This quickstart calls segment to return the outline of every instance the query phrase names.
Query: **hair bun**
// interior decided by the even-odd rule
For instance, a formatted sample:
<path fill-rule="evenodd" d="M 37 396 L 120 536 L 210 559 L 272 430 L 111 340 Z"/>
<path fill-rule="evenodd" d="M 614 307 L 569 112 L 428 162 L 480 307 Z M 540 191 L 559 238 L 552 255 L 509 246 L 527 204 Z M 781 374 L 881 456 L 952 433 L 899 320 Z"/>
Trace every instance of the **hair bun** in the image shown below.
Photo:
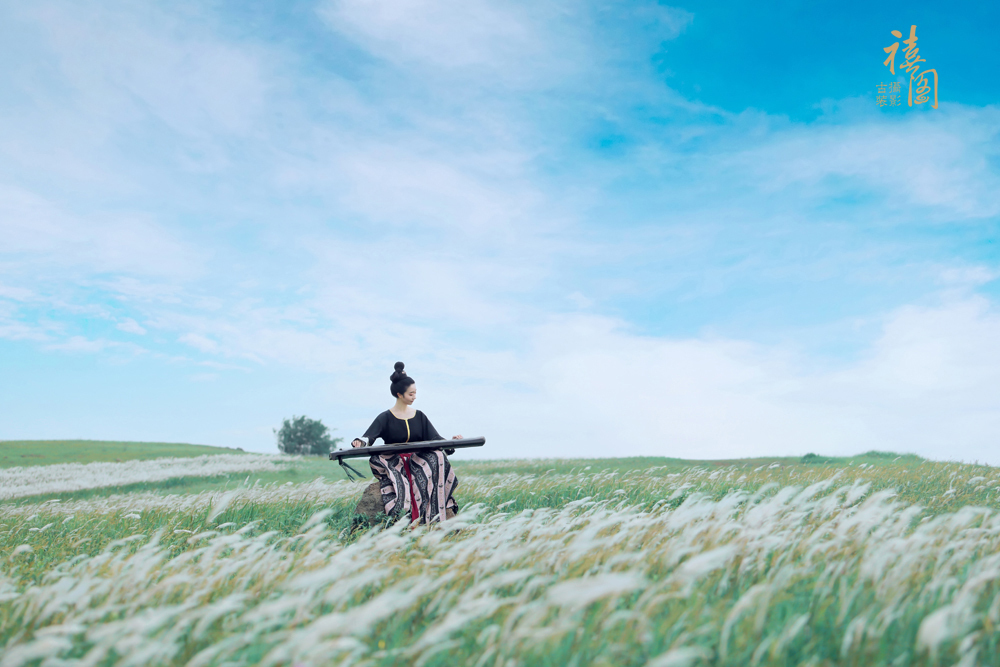
<path fill-rule="evenodd" d="M 395 383 L 408 376 L 404 370 L 404 362 L 396 362 L 394 366 L 395 371 L 391 374 L 390 379 L 391 383 Z"/>

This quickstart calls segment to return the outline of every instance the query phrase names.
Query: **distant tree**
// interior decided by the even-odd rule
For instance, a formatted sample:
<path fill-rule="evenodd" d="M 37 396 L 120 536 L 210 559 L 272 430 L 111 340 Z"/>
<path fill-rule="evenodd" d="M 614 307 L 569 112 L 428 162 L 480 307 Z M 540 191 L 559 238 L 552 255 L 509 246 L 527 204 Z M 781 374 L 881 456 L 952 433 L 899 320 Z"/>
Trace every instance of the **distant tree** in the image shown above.
<path fill-rule="evenodd" d="M 292 419 L 284 419 L 281 429 L 273 429 L 276 435 L 278 448 L 282 453 L 297 455 L 326 455 L 341 442 L 344 438 L 331 438 L 329 428 L 319 420 L 312 420 L 307 417 L 293 415 Z"/>

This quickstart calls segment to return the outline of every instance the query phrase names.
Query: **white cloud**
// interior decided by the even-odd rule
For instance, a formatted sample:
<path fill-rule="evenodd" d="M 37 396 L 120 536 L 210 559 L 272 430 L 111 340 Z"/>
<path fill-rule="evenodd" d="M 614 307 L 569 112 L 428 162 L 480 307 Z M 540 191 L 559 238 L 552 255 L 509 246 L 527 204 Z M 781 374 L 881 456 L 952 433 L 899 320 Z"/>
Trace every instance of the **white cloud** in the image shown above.
<path fill-rule="evenodd" d="M 189 277 L 197 273 L 197 265 L 202 253 L 177 238 L 176 234 L 147 219 L 146 214 L 126 215 L 115 213 L 81 216 L 71 214 L 44 198 L 24 189 L 0 184 L 0 237 L 4 241 L 0 253 L 19 265 L 41 265 L 44 269 L 62 274 L 69 268 L 84 268 L 89 273 L 121 272 L 148 276 Z"/>
<path fill-rule="evenodd" d="M 950 219 L 986 218 L 1000 214 L 1000 178 L 986 156 L 998 150 L 996 135 L 1000 122 L 1000 109 L 990 107 L 979 109 L 952 106 L 932 116 L 926 114 L 899 120 L 863 118 L 849 124 L 795 126 L 769 135 L 763 143 L 722 160 L 722 164 L 733 167 L 770 192 L 786 190 L 793 186 L 805 186 L 814 197 L 825 198 L 845 189 L 862 188 L 886 197 L 892 210 L 939 209 Z M 846 186 L 836 178 L 852 180 Z"/>
<path fill-rule="evenodd" d="M 825 365 L 795 349 L 722 338 L 667 338 L 636 335 L 622 320 L 591 315 L 554 316 L 546 324 L 507 326 L 504 330 L 513 338 L 504 350 L 490 351 L 463 341 L 446 342 L 441 331 L 398 325 L 384 316 L 362 321 L 340 334 L 337 326 L 320 333 L 229 322 L 240 335 L 224 337 L 224 348 L 210 338 L 183 337 L 207 353 L 261 358 L 274 365 L 326 371 L 326 399 L 357 415 L 357 424 L 342 424 L 348 434 L 367 425 L 367 410 L 373 414 L 389 401 L 385 388 L 392 361 L 403 359 L 420 387 L 420 403 L 443 432 L 487 436 L 491 445 L 474 455 L 490 457 L 652 455 L 688 458 L 732 458 L 763 455 L 850 454 L 876 449 L 1000 464 L 994 441 L 1000 425 L 1000 346 L 1000 316 L 986 298 L 966 296 L 934 306 L 906 306 L 886 315 L 878 338 L 854 360 L 828 360 Z M 364 330 L 365 344 L 351 343 Z"/>
<path fill-rule="evenodd" d="M 17 301 L 26 301 L 32 298 L 34 294 L 31 290 L 23 288 L 0 284 L 0 298 L 5 298 Z"/>
<path fill-rule="evenodd" d="M 510 4 L 503 5 L 485 0 L 446 0 L 438 3 L 427 0 L 400 0 L 389 2 L 378 0 L 335 0 L 320 8 L 320 15 L 335 29 L 374 53 L 403 65 L 414 61 L 442 68 L 489 67 L 539 55 L 545 44 L 532 25 Z"/>
<path fill-rule="evenodd" d="M 986 266 L 978 265 L 979 266 L 957 267 L 952 267 L 941 270 L 939 277 L 940 282 L 943 284 L 960 288 L 971 288 L 986 284 L 1000 278 L 1000 271 Z"/>
<path fill-rule="evenodd" d="M 368 145 L 352 155 L 341 153 L 338 159 L 344 193 L 340 200 L 349 210 L 361 213 L 369 219 L 400 227 L 411 227 L 418 223 L 422 231 L 444 228 L 459 234 L 496 235 L 506 239 L 511 228 L 523 228 L 531 208 L 539 204 L 539 194 L 523 180 L 522 165 L 515 167 L 514 173 L 505 165 L 500 169 L 487 156 L 455 153 L 434 156 L 418 155 L 415 146 L 389 147 Z"/>
<path fill-rule="evenodd" d="M 195 333 L 189 333 L 179 337 L 178 341 L 189 345 L 202 352 L 209 353 L 217 353 L 221 351 L 219 344 L 215 341 L 203 335 Z"/>
<path fill-rule="evenodd" d="M 76 353 L 90 353 L 99 352 L 118 345 L 114 342 L 103 339 L 89 339 L 83 336 L 72 336 L 67 339 L 59 342 L 50 343 L 44 347 L 49 350 Z"/>
<path fill-rule="evenodd" d="M 52 338 L 45 332 L 36 327 L 5 317 L 0 314 L 0 339 L 33 341 L 38 342 L 48 341 Z"/>
<path fill-rule="evenodd" d="M 245 46 L 237 48 L 217 39 L 201 17 L 162 11 L 151 5 L 139 7 L 125 3 L 74 3 L 49 1 L 35 4 L 25 14 L 43 27 L 60 73 L 77 94 L 78 110 L 96 117 L 110 112 L 116 121 L 135 123 L 150 112 L 176 131 L 191 135 L 204 135 L 208 132 L 244 133 L 250 129 L 265 94 L 258 58 Z"/>
<path fill-rule="evenodd" d="M 128 318 L 116 324 L 116 328 L 127 333 L 130 333 L 138 335 L 145 335 L 148 331 L 140 325 L 135 320 Z"/>
<path fill-rule="evenodd" d="M 479 380 L 454 388 L 439 379 L 424 402 L 432 402 L 436 421 L 489 437 L 493 446 L 481 456 L 567 456 L 654 455 L 688 458 L 726 458 L 763 455 L 850 454 L 875 449 L 915 453 L 933 458 L 973 460 L 1000 464 L 996 438 L 1000 426 L 1000 345 L 1000 315 L 982 298 L 971 298 L 934 307 L 907 307 L 894 311 L 885 321 L 882 334 L 860 361 L 837 364 L 836 370 L 811 371 L 812 361 L 786 349 L 731 340 L 651 338 L 630 334 L 622 322 L 589 316 L 562 317 L 536 331 L 533 354 L 504 360 L 504 367 L 456 370 Z"/>
<path fill-rule="evenodd" d="M 637 40 L 643 42 L 639 58 L 646 58 L 664 41 L 675 39 L 693 19 L 691 12 L 650 2 L 592 6 L 573 2 L 515 3 L 486 0 L 327 0 L 318 8 L 318 14 L 335 31 L 369 53 L 406 73 L 418 73 L 425 86 L 440 79 L 463 80 L 459 95 L 473 97 L 500 86 L 507 91 L 564 89 L 570 86 L 586 90 L 596 78 L 607 76 L 610 63 L 633 58 Z M 626 40 L 613 32 L 623 24 L 635 28 Z M 504 103 L 495 94 L 489 106 Z M 456 91 L 443 91 L 450 97 Z"/>

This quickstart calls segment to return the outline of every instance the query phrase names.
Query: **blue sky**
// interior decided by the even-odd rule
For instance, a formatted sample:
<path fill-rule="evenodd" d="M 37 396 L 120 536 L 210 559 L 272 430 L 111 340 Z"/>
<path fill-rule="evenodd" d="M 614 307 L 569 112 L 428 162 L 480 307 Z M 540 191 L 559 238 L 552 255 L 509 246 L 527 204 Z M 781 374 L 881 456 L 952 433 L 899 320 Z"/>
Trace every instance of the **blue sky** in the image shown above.
<path fill-rule="evenodd" d="M 486 0 L 331 0 L 320 2 L 204 3 L 44 2 L 0 7 L 0 439 L 71 437 L 195 442 L 274 451 L 272 428 L 294 413 L 320 418 L 342 435 L 355 435 L 392 401 L 386 388 L 393 361 L 403 359 L 418 382 L 419 402 L 442 432 L 488 436 L 482 456 L 662 455 L 703 458 L 884 449 L 995 463 L 1000 419 L 1000 314 L 1000 116 L 996 54 L 985 37 L 1000 11 L 986 3 L 773 3 L 508 3 Z M 940 108 L 878 108 L 875 87 L 893 79 L 882 63 L 894 29 L 906 32 L 916 23 L 922 57 L 940 72 Z"/>

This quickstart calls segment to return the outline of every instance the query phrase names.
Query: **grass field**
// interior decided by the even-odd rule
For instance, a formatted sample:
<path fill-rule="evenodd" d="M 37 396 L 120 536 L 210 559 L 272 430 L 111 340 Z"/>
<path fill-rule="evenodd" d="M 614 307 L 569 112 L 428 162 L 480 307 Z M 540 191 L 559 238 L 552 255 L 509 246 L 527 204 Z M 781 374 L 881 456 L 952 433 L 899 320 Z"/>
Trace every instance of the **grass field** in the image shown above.
<path fill-rule="evenodd" d="M 0 468 L 71 463 L 116 462 L 134 460 L 144 460 L 168 457 L 192 457 L 225 453 L 232 454 L 240 450 L 201 445 L 173 443 L 119 442 L 111 441 L 62 440 L 58 441 L 0 441 Z"/>
<path fill-rule="evenodd" d="M 181 478 L 120 492 L 105 489 L 30 496 L 0 506 L 0 667 L 41 664 L 142 665 L 592 665 L 1000 665 L 1000 470 L 875 453 L 850 460 L 773 459 L 719 462 L 637 459 L 463 462 L 456 456 L 461 512 L 446 528 L 408 530 L 403 524 L 369 531 L 355 527 L 351 512 L 364 484 L 343 481 L 338 466 L 327 461 L 291 459 L 277 472 Z"/>

